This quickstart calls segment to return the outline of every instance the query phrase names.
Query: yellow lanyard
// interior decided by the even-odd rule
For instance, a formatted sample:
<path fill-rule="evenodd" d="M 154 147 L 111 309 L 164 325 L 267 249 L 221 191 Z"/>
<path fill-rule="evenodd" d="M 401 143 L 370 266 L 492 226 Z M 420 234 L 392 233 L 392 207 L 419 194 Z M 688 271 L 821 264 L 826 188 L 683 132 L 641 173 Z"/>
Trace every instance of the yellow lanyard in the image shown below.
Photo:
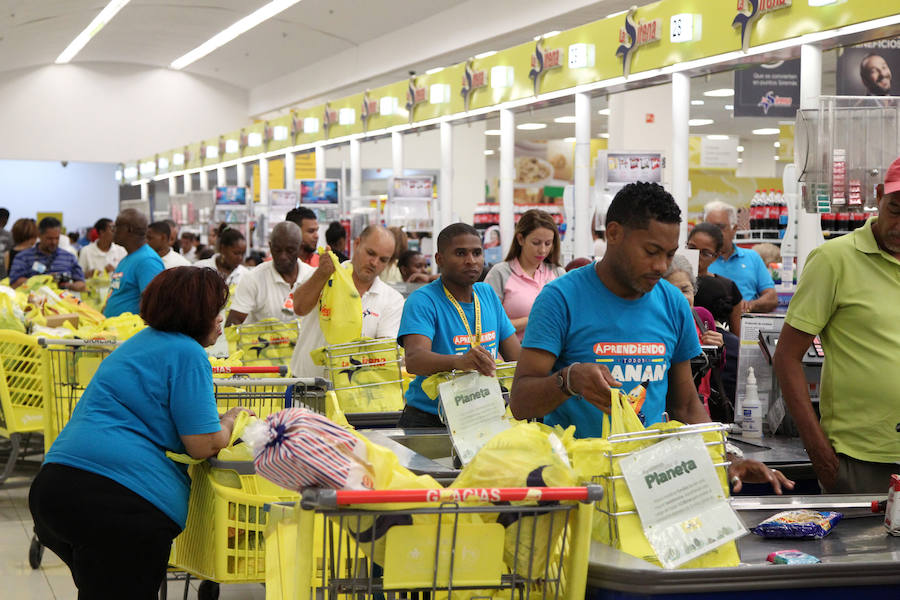
<path fill-rule="evenodd" d="M 457 311 L 461 319 L 466 331 L 472 347 L 480 345 L 482 328 L 480 302 L 473 287 L 472 293 L 474 301 L 475 319 L 475 335 L 473 336 L 467 319 L 462 307 L 455 297 L 450 293 L 446 286 L 442 286 L 446 296 Z"/>

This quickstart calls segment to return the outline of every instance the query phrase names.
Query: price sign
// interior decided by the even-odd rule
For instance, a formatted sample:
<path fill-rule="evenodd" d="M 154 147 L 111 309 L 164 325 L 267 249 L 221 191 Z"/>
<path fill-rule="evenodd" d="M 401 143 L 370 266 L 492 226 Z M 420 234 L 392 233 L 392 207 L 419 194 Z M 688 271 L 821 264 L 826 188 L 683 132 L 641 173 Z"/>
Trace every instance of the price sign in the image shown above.
<path fill-rule="evenodd" d="M 634 500 L 647 539 L 665 568 L 674 568 L 747 533 L 742 523 L 728 503 L 701 434 L 693 434 L 666 440 L 622 459 L 620 465 L 626 482 Z"/>
<path fill-rule="evenodd" d="M 693 41 L 693 19 L 694 15 L 689 13 L 673 15 L 670 20 L 670 42 L 675 43 Z"/>

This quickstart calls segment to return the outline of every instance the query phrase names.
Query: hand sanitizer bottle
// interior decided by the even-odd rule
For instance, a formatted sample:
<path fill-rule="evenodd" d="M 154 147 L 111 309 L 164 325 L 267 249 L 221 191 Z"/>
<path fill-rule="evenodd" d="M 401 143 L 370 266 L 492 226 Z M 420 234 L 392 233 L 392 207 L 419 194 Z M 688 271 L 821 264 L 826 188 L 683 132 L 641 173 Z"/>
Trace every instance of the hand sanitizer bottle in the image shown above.
<path fill-rule="evenodd" d="M 746 390 L 742 405 L 743 416 L 742 429 L 742 436 L 749 438 L 754 438 L 758 439 L 762 437 L 762 409 L 758 394 L 757 382 L 753 368 L 749 367 Z"/>

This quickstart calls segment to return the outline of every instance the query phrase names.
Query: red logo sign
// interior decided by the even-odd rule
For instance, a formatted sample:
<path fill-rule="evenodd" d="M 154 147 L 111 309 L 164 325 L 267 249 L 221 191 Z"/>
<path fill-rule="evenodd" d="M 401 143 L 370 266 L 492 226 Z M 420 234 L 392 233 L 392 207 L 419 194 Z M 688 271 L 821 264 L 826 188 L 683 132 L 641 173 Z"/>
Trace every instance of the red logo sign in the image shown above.
<path fill-rule="evenodd" d="M 655 117 L 654 113 L 646 113 L 645 116 L 645 123 L 654 123 L 655 121 Z"/>

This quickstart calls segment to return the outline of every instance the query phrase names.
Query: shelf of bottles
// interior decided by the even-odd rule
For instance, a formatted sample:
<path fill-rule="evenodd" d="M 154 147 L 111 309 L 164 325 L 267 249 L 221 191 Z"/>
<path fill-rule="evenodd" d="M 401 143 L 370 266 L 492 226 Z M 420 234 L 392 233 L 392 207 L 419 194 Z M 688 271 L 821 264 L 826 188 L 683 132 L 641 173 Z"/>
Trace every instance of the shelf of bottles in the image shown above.
<path fill-rule="evenodd" d="M 749 230 L 739 232 L 735 241 L 741 243 L 757 243 L 768 242 L 776 244 L 780 244 L 785 234 L 788 221 L 788 208 L 782 190 L 771 189 L 767 190 L 763 189 L 756 191 L 751 201 L 749 219 Z"/>

